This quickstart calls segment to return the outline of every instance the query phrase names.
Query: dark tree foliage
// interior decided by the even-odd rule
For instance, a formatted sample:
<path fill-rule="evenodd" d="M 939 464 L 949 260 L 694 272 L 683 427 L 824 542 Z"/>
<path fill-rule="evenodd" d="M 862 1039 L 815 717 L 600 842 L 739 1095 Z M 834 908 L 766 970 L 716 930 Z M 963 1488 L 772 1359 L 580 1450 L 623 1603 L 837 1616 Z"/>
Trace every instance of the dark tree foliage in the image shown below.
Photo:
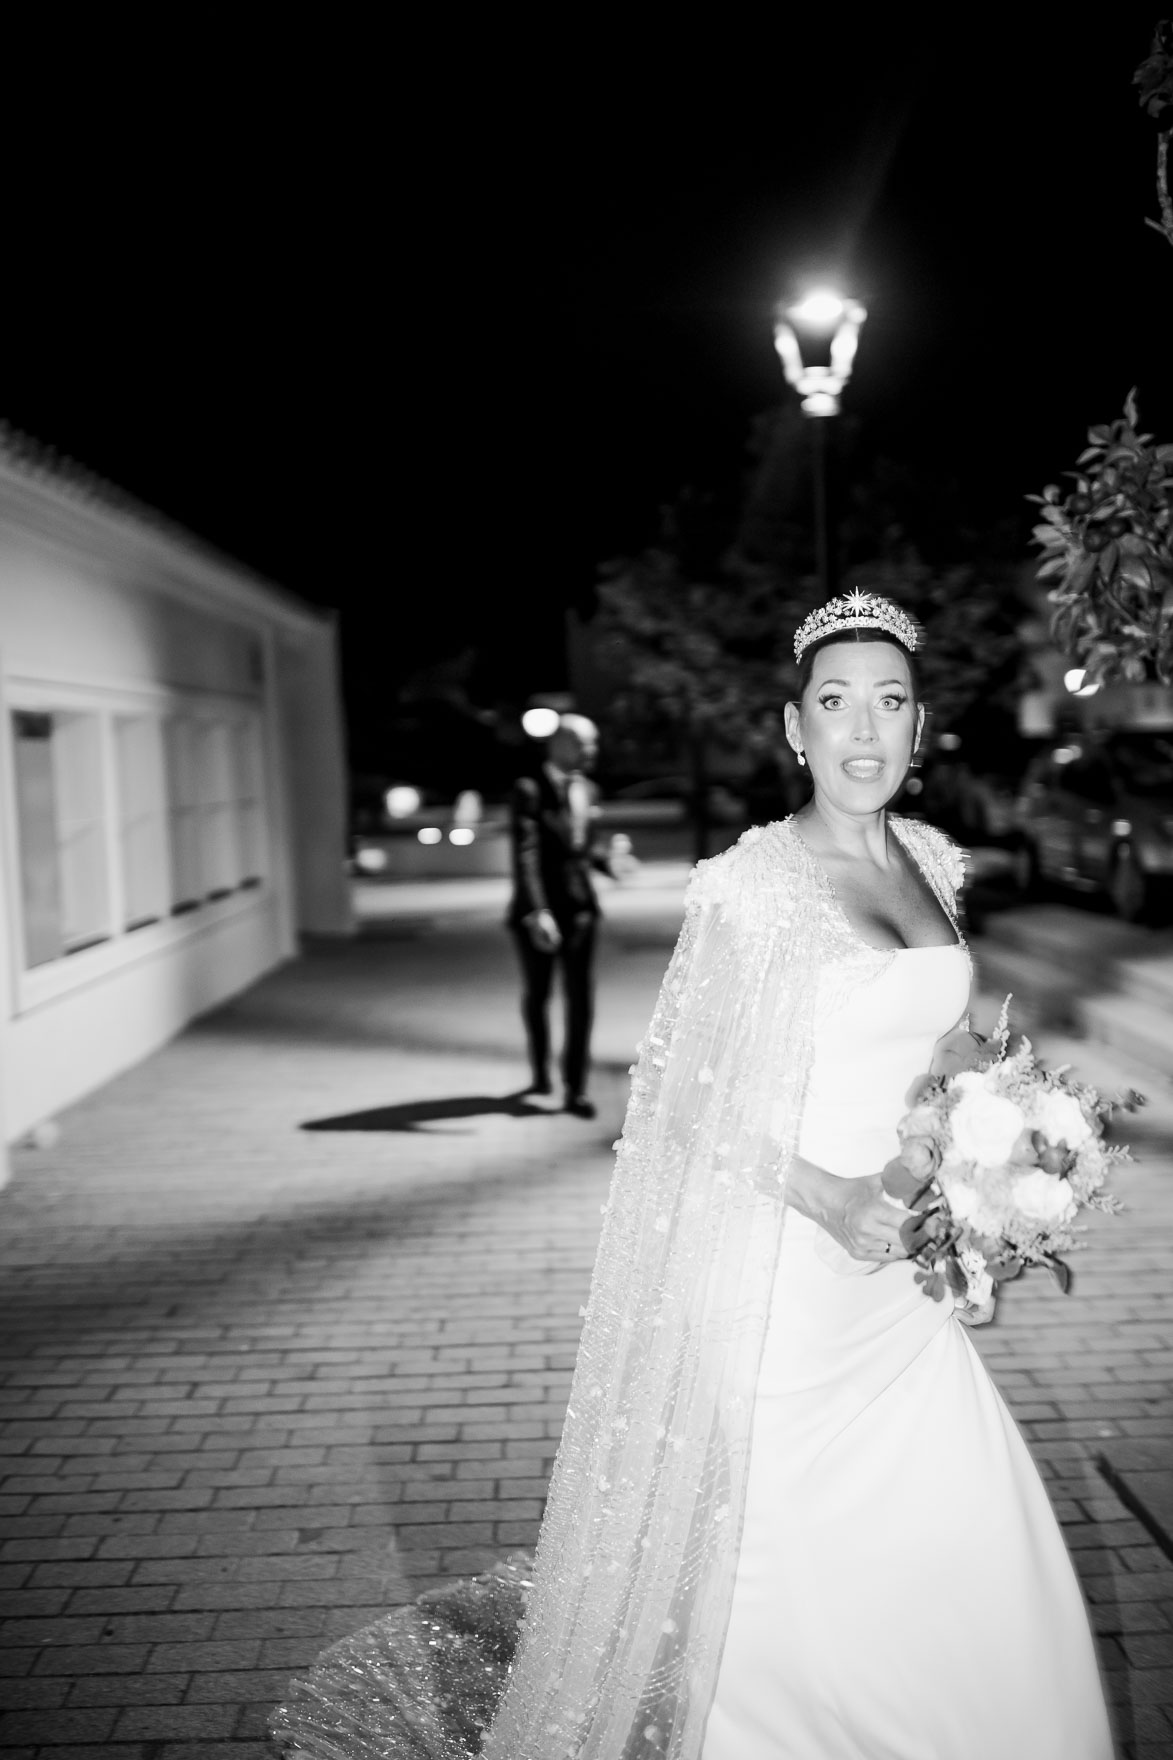
<path fill-rule="evenodd" d="M 1157 444 L 1153 435 L 1140 432 L 1136 388 L 1127 397 L 1122 418 L 1089 428 L 1087 448 L 1079 455 L 1070 490 L 1049 483 L 1041 496 L 1028 497 L 1041 506 L 1042 518 L 1032 534 L 1043 555 L 1037 570 L 1055 607 L 1051 630 L 1056 643 L 1087 671 L 1087 683 L 1173 683 L 1173 444 Z M 1168 155 L 1173 126 L 1173 21 L 1158 22 L 1149 55 L 1133 75 L 1142 107 L 1158 126 L 1157 190 L 1161 219 L 1146 222 L 1173 243 L 1173 205 L 1168 182 Z"/>
<path fill-rule="evenodd" d="M 1173 681 L 1173 551 L 1170 528 L 1173 517 L 1173 444 L 1156 445 L 1152 435 L 1140 433 L 1135 392 L 1129 394 L 1122 419 L 1089 429 L 1089 443 L 1069 475 L 1075 485 L 1065 493 L 1054 483 L 1033 499 L 1041 506 L 1042 518 L 1033 535 L 1044 555 L 1037 571 L 1055 607 L 1052 625 L 1053 638 L 1088 674 L 1088 683 L 1141 682 L 1153 677 L 1163 684 Z"/>
<path fill-rule="evenodd" d="M 1163 20 L 1157 24 L 1149 55 L 1136 71 L 1133 82 L 1138 86 L 1141 106 L 1158 127 L 1156 183 L 1161 218 L 1145 222 L 1173 243 L 1173 204 L 1168 181 L 1168 159 L 1170 138 L 1173 133 L 1173 21 Z"/>

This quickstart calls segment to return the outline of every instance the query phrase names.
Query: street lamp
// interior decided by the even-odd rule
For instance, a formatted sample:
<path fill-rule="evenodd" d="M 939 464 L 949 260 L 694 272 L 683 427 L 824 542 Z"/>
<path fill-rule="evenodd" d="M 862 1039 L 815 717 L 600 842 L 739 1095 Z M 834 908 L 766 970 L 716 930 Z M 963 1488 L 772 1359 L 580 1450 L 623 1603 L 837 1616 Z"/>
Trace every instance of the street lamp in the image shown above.
<path fill-rule="evenodd" d="M 521 718 L 523 731 L 530 737 L 537 740 L 549 738 L 557 729 L 560 719 L 558 711 L 550 707 L 538 705 L 525 710 Z"/>
<path fill-rule="evenodd" d="M 833 591 L 827 496 L 826 433 L 822 419 L 839 414 L 840 397 L 850 377 L 860 330 L 867 313 L 862 304 L 825 288 L 810 292 L 798 303 L 778 306 L 775 317 L 774 342 L 786 380 L 799 392 L 803 414 L 816 419 L 812 434 L 816 557 L 820 589 L 825 601 Z"/>

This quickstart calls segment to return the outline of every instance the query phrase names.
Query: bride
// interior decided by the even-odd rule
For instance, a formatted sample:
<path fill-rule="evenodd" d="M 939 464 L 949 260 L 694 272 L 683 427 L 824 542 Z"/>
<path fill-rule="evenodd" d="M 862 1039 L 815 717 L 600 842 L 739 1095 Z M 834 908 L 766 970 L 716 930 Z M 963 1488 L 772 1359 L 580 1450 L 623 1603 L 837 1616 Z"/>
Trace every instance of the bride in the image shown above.
<path fill-rule="evenodd" d="M 337 1648 L 301 1688 L 313 1713 L 282 1712 L 277 1734 L 296 1754 L 341 1760 L 477 1754 L 495 1760 L 1111 1760 L 1111 1739 L 1084 1605 L 1057 1523 L 1025 1445 L 959 1321 L 982 1319 L 925 1296 L 900 1243 L 904 1212 L 883 1194 L 878 1170 L 898 1151 L 896 1128 L 912 1078 L 963 1062 L 971 966 L 956 920 L 961 854 L 940 832 L 889 813 L 921 733 L 913 624 L 893 602 L 856 591 L 815 611 L 797 632 L 800 696 L 786 707 L 786 735 L 813 782 L 809 804 L 695 870 L 682 929 L 634 1075 L 572 1391 L 516 1655 L 482 1746 L 430 1710 L 427 1637 L 395 1617 Z"/>

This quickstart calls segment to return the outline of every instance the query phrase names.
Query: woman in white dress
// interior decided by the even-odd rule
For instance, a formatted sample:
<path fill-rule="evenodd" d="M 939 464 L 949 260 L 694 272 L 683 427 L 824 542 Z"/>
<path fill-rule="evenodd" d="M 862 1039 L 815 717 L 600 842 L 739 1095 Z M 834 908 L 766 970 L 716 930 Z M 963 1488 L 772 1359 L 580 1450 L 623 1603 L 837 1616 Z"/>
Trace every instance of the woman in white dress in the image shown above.
<path fill-rule="evenodd" d="M 696 870 L 683 928 L 634 1077 L 566 1421 L 516 1657 L 482 1748 L 435 1683 L 436 1628 L 389 1620 L 337 1648 L 278 1729 L 295 1754 L 334 1759 L 483 1754 L 486 1760 L 1111 1760 L 1112 1746 L 1086 1612 L 1053 1512 L 1023 1441 L 971 1345 L 951 1295 L 934 1303 L 916 1283 L 899 1234 L 905 1213 L 883 1195 L 878 1171 L 895 1153 L 907 1089 L 920 1072 L 958 1067 L 975 1043 L 966 1029 L 971 967 L 957 924 L 961 856 L 940 832 L 886 813 L 903 782 L 924 721 L 914 674 L 915 627 L 892 602 L 857 592 L 821 608 L 799 630 L 800 700 L 787 706 L 787 736 L 812 776 L 811 803 Z"/>
<path fill-rule="evenodd" d="M 730 1620 L 702 1760 L 969 1760 L 984 1756 L 1103 1760 L 1112 1752 L 1086 1612 L 1057 1523 L 1026 1446 L 948 1302 L 926 1300 L 898 1236 L 903 1213 L 883 1196 L 877 1171 L 900 1150 L 895 1128 L 913 1075 L 957 1066 L 948 1033 L 966 1013 L 972 972 L 948 901 L 937 898 L 886 818 L 883 806 L 902 782 L 922 718 L 910 669 L 894 642 L 830 638 L 807 651 L 801 703 L 788 706 L 787 737 L 810 768 L 815 793 L 794 827 L 824 872 L 858 940 L 893 956 L 872 982 L 836 999 L 834 971 L 821 973 L 812 1062 L 797 1149 L 786 1180 L 787 1217 L 757 1390 L 745 1512 Z"/>

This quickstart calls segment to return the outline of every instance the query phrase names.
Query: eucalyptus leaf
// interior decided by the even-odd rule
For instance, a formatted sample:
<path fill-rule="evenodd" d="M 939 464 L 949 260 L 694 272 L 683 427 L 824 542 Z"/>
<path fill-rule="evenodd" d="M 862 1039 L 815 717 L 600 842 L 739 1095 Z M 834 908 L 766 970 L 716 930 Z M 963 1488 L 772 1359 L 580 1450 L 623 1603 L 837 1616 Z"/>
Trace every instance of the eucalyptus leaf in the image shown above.
<path fill-rule="evenodd" d="M 1062 1293 L 1066 1294 L 1070 1291 L 1072 1276 L 1069 1266 L 1063 1261 L 1054 1256 L 1048 1256 L 1043 1261 Z"/>

